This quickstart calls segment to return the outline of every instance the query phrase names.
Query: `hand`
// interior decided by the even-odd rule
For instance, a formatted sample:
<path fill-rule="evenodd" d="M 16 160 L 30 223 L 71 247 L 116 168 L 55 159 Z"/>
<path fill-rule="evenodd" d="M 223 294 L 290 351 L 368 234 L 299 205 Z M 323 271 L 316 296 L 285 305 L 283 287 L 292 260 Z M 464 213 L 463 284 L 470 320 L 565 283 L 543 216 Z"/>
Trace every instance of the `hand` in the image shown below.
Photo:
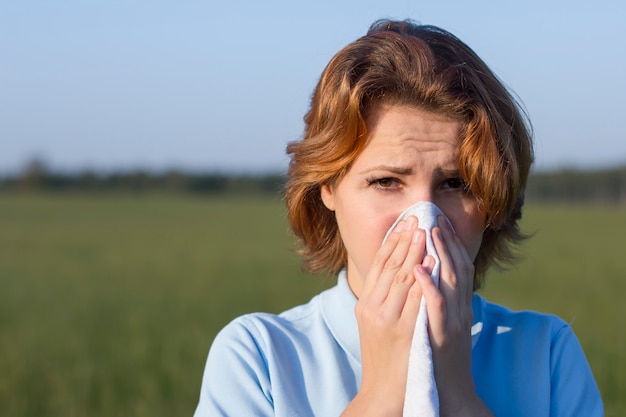
<path fill-rule="evenodd" d="M 355 307 L 355 312 L 359 328 L 363 371 L 361 390 L 343 414 L 365 416 L 370 415 L 401 416 L 406 386 L 409 353 L 422 294 L 421 289 L 414 276 L 414 268 L 424 262 L 425 244 L 424 231 L 417 228 L 417 218 L 411 217 L 404 221 L 401 221 L 377 253 L 367 274 L 362 293 Z M 432 267 L 434 263 L 430 257 L 425 262 L 425 268 Z"/>
<path fill-rule="evenodd" d="M 439 289 L 433 282 L 427 269 L 421 265 L 415 265 L 415 275 L 425 297 L 429 321 L 429 334 L 433 357 L 434 369 L 440 400 L 440 416 L 492 415 L 476 394 L 471 368 L 472 343 L 471 338 L 471 326 L 473 321 L 472 300 L 474 269 L 473 264 L 462 242 L 445 220 L 441 216 L 438 220 L 439 227 L 432 229 L 433 242 L 440 260 L 440 274 Z"/>

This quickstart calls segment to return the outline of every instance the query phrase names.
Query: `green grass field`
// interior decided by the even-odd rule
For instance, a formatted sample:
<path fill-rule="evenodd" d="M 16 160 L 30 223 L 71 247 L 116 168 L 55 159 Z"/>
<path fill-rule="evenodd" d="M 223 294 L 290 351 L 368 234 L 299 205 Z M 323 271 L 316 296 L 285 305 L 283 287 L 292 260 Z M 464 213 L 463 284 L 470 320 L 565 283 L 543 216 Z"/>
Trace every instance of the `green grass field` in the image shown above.
<path fill-rule="evenodd" d="M 253 310 L 277 312 L 303 302 L 333 282 L 301 274 L 280 200 L 256 198 L 209 198 L 146 196 L 0 196 L 0 416 L 185 416 L 194 413 L 206 354 L 215 333 L 233 317 Z M 605 400 L 607 416 L 626 416 L 626 339 L 622 321 L 626 316 L 626 261 L 625 250 L 626 214 L 625 208 L 531 206 L 527 210 L 523 227 L 536 235 L 525 244 L 524 259 L 517 268 L 506 273 L 491 273 L 483 294 L 490 299 L 517 308 L 529 308 L 558 314 L 572 324 L 586 351 Z"/>

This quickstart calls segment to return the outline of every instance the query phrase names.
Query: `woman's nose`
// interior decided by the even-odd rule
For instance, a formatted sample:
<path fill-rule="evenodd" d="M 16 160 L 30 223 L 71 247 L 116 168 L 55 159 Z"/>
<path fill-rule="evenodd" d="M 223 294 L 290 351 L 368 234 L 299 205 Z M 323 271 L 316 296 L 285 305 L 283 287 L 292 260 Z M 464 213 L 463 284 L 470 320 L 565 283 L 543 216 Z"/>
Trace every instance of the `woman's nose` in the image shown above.
<path fill-rule="evenodd" d="M 420 201 L 427 201 L 431 202 L 436 203 L 435 198 L 435 194 L 430 187 L 417 187 L 410 193 L 411 205 Z"/>

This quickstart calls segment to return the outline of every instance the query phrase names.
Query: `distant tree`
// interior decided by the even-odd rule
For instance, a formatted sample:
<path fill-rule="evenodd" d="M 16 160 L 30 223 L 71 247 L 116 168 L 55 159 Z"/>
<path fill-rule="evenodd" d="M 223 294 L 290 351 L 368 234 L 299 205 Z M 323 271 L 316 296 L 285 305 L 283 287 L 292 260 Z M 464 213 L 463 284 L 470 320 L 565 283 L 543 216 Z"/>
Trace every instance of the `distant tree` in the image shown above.
<path fill-rule="evenodd" d="M 38 157 L 33 157 L 23 167 L 19 175 L 18 181 L 20 188 L 27 190 L 42 189 L 46 184 L 46 180 L 50 172 L 47 164 L 43 160 Z"/>

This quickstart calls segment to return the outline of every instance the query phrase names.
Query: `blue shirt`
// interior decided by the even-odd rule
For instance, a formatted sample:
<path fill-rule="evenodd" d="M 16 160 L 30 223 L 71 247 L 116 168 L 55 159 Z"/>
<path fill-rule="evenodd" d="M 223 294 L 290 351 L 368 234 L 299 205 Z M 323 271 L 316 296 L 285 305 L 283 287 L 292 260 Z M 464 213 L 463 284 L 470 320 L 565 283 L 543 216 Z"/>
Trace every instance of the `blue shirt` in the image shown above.
<path fill-rule="evenodd" d="M 210 349 L 195 417 L 216 417 L 275 416 L 279 417 L 312 416 L 326 417 L 339 416 L 359 390 L 362 371 L 358 329 L 354 311 L 356 299 L 348 285 L 345 273 L 340 273 L 337 285 L 314 297 L 310 302 L 277 315 L 258 313 L 242 316 L 231 322 L 217 335 Z M 474 314 L 472 360 L 473 375 L 478 394 L 495 416 L 528 417 L 603 416 L 603 404 L 598 389 L 579 342 L 568 325 L 557 317 L 533 312 L 513 312 L 474 294 L 472 302 Z"/>

